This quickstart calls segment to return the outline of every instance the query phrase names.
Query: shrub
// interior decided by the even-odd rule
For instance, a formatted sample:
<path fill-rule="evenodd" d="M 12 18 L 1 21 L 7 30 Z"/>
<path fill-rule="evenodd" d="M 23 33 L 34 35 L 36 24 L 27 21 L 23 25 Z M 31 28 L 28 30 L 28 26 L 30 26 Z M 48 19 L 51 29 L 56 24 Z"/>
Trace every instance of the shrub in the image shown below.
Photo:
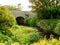
<path fill-rule="evenodd" d="M 54 39 L 54 38 L 50 40 L 48 40 L 44 39 L 39 41 L 40 42 L 34 42 L 36 43 L 30 45 L 60 45 L 60 40 Z M 43 43 L 42 44 L 42 42 L 43 42 Z"/>
<path fill-rule="evenodd" d="M 15 25 L 14 27 L 13 25 L 12 32 L 16 37 L 17 41 L 18 39 L 22 45 L 24 44 L 31 43 L 38 40 L 39 38 L 39 34 L 37 30 L 37 29 L 27 27 L 23 26 L 19 26 Z M 16 29 L 16 27 L 17 27 L 17 28 Z"/>
<path fill-rule="evenodd" d="M 12 25 L 15 25 L 16 23 L 15 17 L 9 11 L 6 7 L 3 7 L 4 6 L 0 7 L 0 31 L 3 31 L 3 30 L 5 31 L 8 32 L 8 29 L 13 26 Z M 7 31 L 6 30 L 7 30 Z"/>
<path fill-rule="evenodd" d="M 54 30 L 55 33 L 59 35 L 60 35 L 60 19 L 56 26 Z"/>
<path fill-rule="evenodd" d="M 49 19 L 45 20 L 39 20 L 41 21 L 37 23 L 37 27 L 38 26 L 41 28 L 46 32 L 50 31 L 54 31 L 54 27 L 55 29 L 57 22 L 58 24 L 58 20 L 56 19 Z"/>
<path fill-rule="evenodd" d="M 17 42 L 15 42 L 10 45 L 21 45 Z"/>
<path fill-rule="evenodd" d="M 4 25 L 6 25 L 10 27 L 15 24 L 16 24 L 16 21 L 14 16 L 10 13 L 9 12 L 7 8 L 5 7 L 0 7 L 0 27 Z"/>
<path fill-rule="evenodd" d="M 56 19 L 48 19 L 44 20 L 40 20 L 40 21 L 37 25 L 40 32 L 42 32 L 43 35 L 42 36 L 43 38 L 46 34 L 46 38 L 49 39 L 51 34 L 52 34 L 54 38 L 58 38 L 59 37 L 54 31 L 55 28 L 58 22 L 58 20 Z M 41 34 L 40 33 L 40 35 L 41 35 Z"/>
<path fill-rule="evenodd" d="M 60 5 L 58 6 L 45 7 L 41 9 L 37 12 L 37 15 L 39 19 L 60 19 Z"/>
<path fill-rule="evenodd" d="M 5 35 L 0 32 L 0 43 L 5 43 L 9 41 L 10 39 L 12 42 L 11 38 L 6 35 Z"/>
<path fill-rule="evenodd" d="M 34 18 L 30 18 L 26 19 L 26 23 L 27 22 L 29 26 L 31 26 L 35 27 L 38 21 L 38 18 L 32 17 Z"/>
<path fill-rule="evenodd" d="M 12 36 L 13 35 L 10 29 L 14 24 L 15 26 L 16 22 L 15 17 L 11 14 L 7 8 L 2 6 L 1 8 L 0 6 L 0 32 L 3 34 L 1 35 L 0 36 L 4 39 L 0 39 L 3 40 L 5 43 L 5 40 L 9 40 L 7 38 Z M 3 36 L 3 38 L 2 35 L 6 35 L 9 37 L 7 37 Z"/>

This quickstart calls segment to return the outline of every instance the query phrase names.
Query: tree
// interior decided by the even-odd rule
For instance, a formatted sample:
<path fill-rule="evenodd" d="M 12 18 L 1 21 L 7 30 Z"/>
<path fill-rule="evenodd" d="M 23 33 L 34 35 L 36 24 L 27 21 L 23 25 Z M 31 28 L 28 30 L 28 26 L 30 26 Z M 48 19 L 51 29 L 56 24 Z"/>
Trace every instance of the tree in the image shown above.
<path fill-rule="evenodd" d="M 41 18 L 43 17 L 41 16 L 45 13 L 46 10 L 48 12 L 51 13 L 51 11 L 55 11 L 53 9 L 57 9 L 56 8 L 60 7 L 59 3 L 60 1 L 60 0 L 29 0 L 32 4 L 31 8 L 32 6 L 32 11 L 36 12 L 38 17 Z M 56 13 L 58 12 L 55 10 L 56 11 L 55 13 Z M 51 14 L 50 17 L 52 18 Z M 43 11 L 44 13 L 42 13 Z M 46 15 L 47 14 L 45 14 L 45 15 Z M 48 17 L 48 14 L 47 15 Z"/>

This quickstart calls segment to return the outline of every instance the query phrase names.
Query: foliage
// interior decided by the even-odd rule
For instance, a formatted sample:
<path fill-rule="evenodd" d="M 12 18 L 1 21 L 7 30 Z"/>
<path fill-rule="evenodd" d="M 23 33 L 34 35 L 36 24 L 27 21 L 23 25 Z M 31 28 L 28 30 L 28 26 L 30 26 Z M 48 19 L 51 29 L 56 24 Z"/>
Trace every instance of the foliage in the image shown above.
<path fill-rule="evenodd" d="M 23 26 L 14 25 L 12 28 L 12 32 L 15 36 L 16 39 L 19 40 L 22 45 L 24 44 L 31 43 L 38 40 L 39 38 L 39 34 L 37 30 L 36 29 Z"/>
<path fill-rule="evenodd" d="M 13 43 L 10 44 L 12 45 L 21 45 L 17 42 L 15 42 Z M 1 45 L 11 45 L 9 44 L 1 43 L 0 44 Z"/>
<path fill-rule="evenodd" d="M 59 35 L 60 35 L 60 19 L 56 26 L 54 30 L 55 33 Z"/>
<path fill-rule="evenodd" d="M 35 18 L 30 18 L 26 19 L 26 23 L 27 22 L 29 26 L 31 26 L 35 27 L 38 21 L 38 18 L 33 17 Z"/>
<path fill-rule="evenodd" d="M 10 45 L 21 45 L 17 42 L 15 42 Z"/>
<path fill-rule="evenodd" d="M 54 31 L 54 27 L 55 29 L 57 22 L 58 24 L 58 19 L 48 19 L 46 20 L 39 20 L 41 21 L 37 23 L 37 27 L 38 26 L 43 29 L 44 32 L 48 32 L 49 34 L 50 31 Z"/>
<path fill-rule="evenodd" d="M 10 14 L 8 9 L 7 8 L 2 6 L 1 8 L 0 6 L 0 29 L 1 31 L 4 27 L 5 28 L 6 25 L 6 29 L 8 27 L 12 27 L 11 26 L 16 24 L 16 22 L 15 17 L 11 14 Z M 2 29 L 1 30 L 1 28 L 2 28 Z"/>
<path fill-rule="evenodd" d="M 0 23 L 2 23 L 6 22 L 6 24 L 11 25 L 12 25 L 16 24 L 15 19 L 13 15 L 9 13 L 8 9 L 5 7 L 0 7 Z"/>
<path fill-rule="evenodd" d="M 60 18 L 60 6 L 55 6 L 57 7 L 53 6 L 50 8 L 51 7 L 43 8 L 38 15 L 39 18 L 46 19 L 53 19 Z M 40 14 L 41 14 L 41 15 L 40 16 Z"/>
<path fill-rule="evenodd" d="M 0 43 L 5 43 L 9 41 L 10 39 L 12 42 L 11 38 L 6 35 L 5 35 L 0 32 Z"/>
<path fill-rule="evenodd" d="M 40 19 L 43 18 L 41 19 L 46 19 L 49 18 L 47 19 L 54 18 L 60 17 L 60 8 L 57 7 L 60 7 L 60 5 L 58 5 L 60 1 L 60 0 L 30 0 L 30 1 L 32 4 L 31 8 L 32 6 L 32 12 L 33 10 L 36 14 L 37 13 L 38 18 Z"/>
<path fill-rule="evenodd" d="M 10 39 L 12 35 L 13 35 L 10 28 L 14 25 L 16 24 L 16 22 L 15 17 L 11 14 L 7 8 L 2 6 L 1 8 L 0 6 L 0 31 L 2 34 L 0 36 L 2 38 L 4 38 L 0 40 L 0 41 L 5 42 L 5 41 L 9 41 L 9 37 Z M 7 36 L 4 36 L 5 35 Z"/>
<path fill-rule="evenodd" d="M 60 45 L 60 40 L 58 40 L 53 38 L 50 40 L 48 40 L 44 38 L 45 39 L 40 39 L 39 41 L 32 44 L 29 45 Z M 11 43 L 11 45 L 21 45 L 17 42 L 13 42 L 15 43 Z M 7 45 L 4 43 L 0 43 L 0 45 Z M 28 45 L 27 43 L 26 45 Z M 42 44 L 42 42 L 43 42 L 43 43 Z"/>
<path fill-rule="evenodd" d="M 11 31 L 7 33 L 7 35 L 4 35 L 3 32 L 0 31 L 0 43 L 5 43 L 6 45 L 9 45 L 10 44 L 13 45 L 13 44 L 18 44 L 18 45 L 21 44 L 21 45 L 26 45 L 26 44 L 29 44 L 39 40 L 39 33 L 38 32 L 37 29 L 34 28 L 31 28 L 32 27 L 18 26 L 18 25 L 13 25 L 12 28 L 9 29 Z M 14 42 L 18 42 L 18 43 L 14 43 Z M 10 32 L 12 32 L 10 33 Z M 11 33 L 13 33 L 11 34 Z M 14 34 L 12 35 L 12 34 Z M 13 43 L 13 44 L 12 44 Z"/>
<path fill-rule="evenodd" d="M 36 8 L 33 9 L 36 9 L 46 7 L 57 6 L 59 4 L 60 0 L 28 0 L 32 3 L 32 6 Z"/>
<path fill-rule="evenodd" d="M 45 39 L 38 41 L 40 42 L 34 42 L 36 43 L 30 45 L 60 45 L 60 40 L 54 39 L 54 38 L 50 40 Z M 42 44 L 42 42 L 43 42 L 43 43 Z"/>

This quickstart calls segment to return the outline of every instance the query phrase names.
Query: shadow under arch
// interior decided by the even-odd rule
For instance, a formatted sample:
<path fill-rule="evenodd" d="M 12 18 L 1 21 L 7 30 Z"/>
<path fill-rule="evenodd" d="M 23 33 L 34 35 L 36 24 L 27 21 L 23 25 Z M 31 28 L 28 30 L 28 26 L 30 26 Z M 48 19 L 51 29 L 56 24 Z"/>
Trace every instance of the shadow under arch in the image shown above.
<path fill-rule="evenodd" d="M 24 17 L 18 16 L 20 17 L 16 17 L 17 24 L 20 25 L 24 25 Z"/>

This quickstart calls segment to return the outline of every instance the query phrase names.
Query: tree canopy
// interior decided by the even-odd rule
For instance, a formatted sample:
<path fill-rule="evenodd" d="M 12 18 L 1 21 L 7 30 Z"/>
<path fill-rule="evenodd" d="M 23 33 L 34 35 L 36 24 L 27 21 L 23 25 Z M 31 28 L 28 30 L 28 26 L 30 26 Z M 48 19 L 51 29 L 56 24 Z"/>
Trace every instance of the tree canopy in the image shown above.
<path fill-rule="evenodd" d="M 59 7 L 60 7 L 60 3 L 59 4 L 60 0 L 30 0 L 31 3 L 32 3 L 32 6 L 31 7 L 32 7 L 32 11 L 33 11 L 37 13 L 37 15 L 39 18 L 43 18 L 41 16 L 45 15 L 45 16 L 47 15 L 48 16 L 50 15 L 50 18 L 53 18 L 53 16 L 51 16 L 51 15 L 53 15 L 54 13 L 56 13 L 57 15 L 60 15 L 60 12 L 59 11 L 60 11 L 59 9 L 60 9 Z M 47 13 L 48 12 L 48 14 Z M 51 12 L 53 12 L 51 13 Z M 54 11 L 55 11 L 55 12 Z M 58 12 L 57 11 L 58 11 Z M 59 12 L 59 13 L 58 12 Z M 48 17 L 49 18 L 49 17 Z"/>

